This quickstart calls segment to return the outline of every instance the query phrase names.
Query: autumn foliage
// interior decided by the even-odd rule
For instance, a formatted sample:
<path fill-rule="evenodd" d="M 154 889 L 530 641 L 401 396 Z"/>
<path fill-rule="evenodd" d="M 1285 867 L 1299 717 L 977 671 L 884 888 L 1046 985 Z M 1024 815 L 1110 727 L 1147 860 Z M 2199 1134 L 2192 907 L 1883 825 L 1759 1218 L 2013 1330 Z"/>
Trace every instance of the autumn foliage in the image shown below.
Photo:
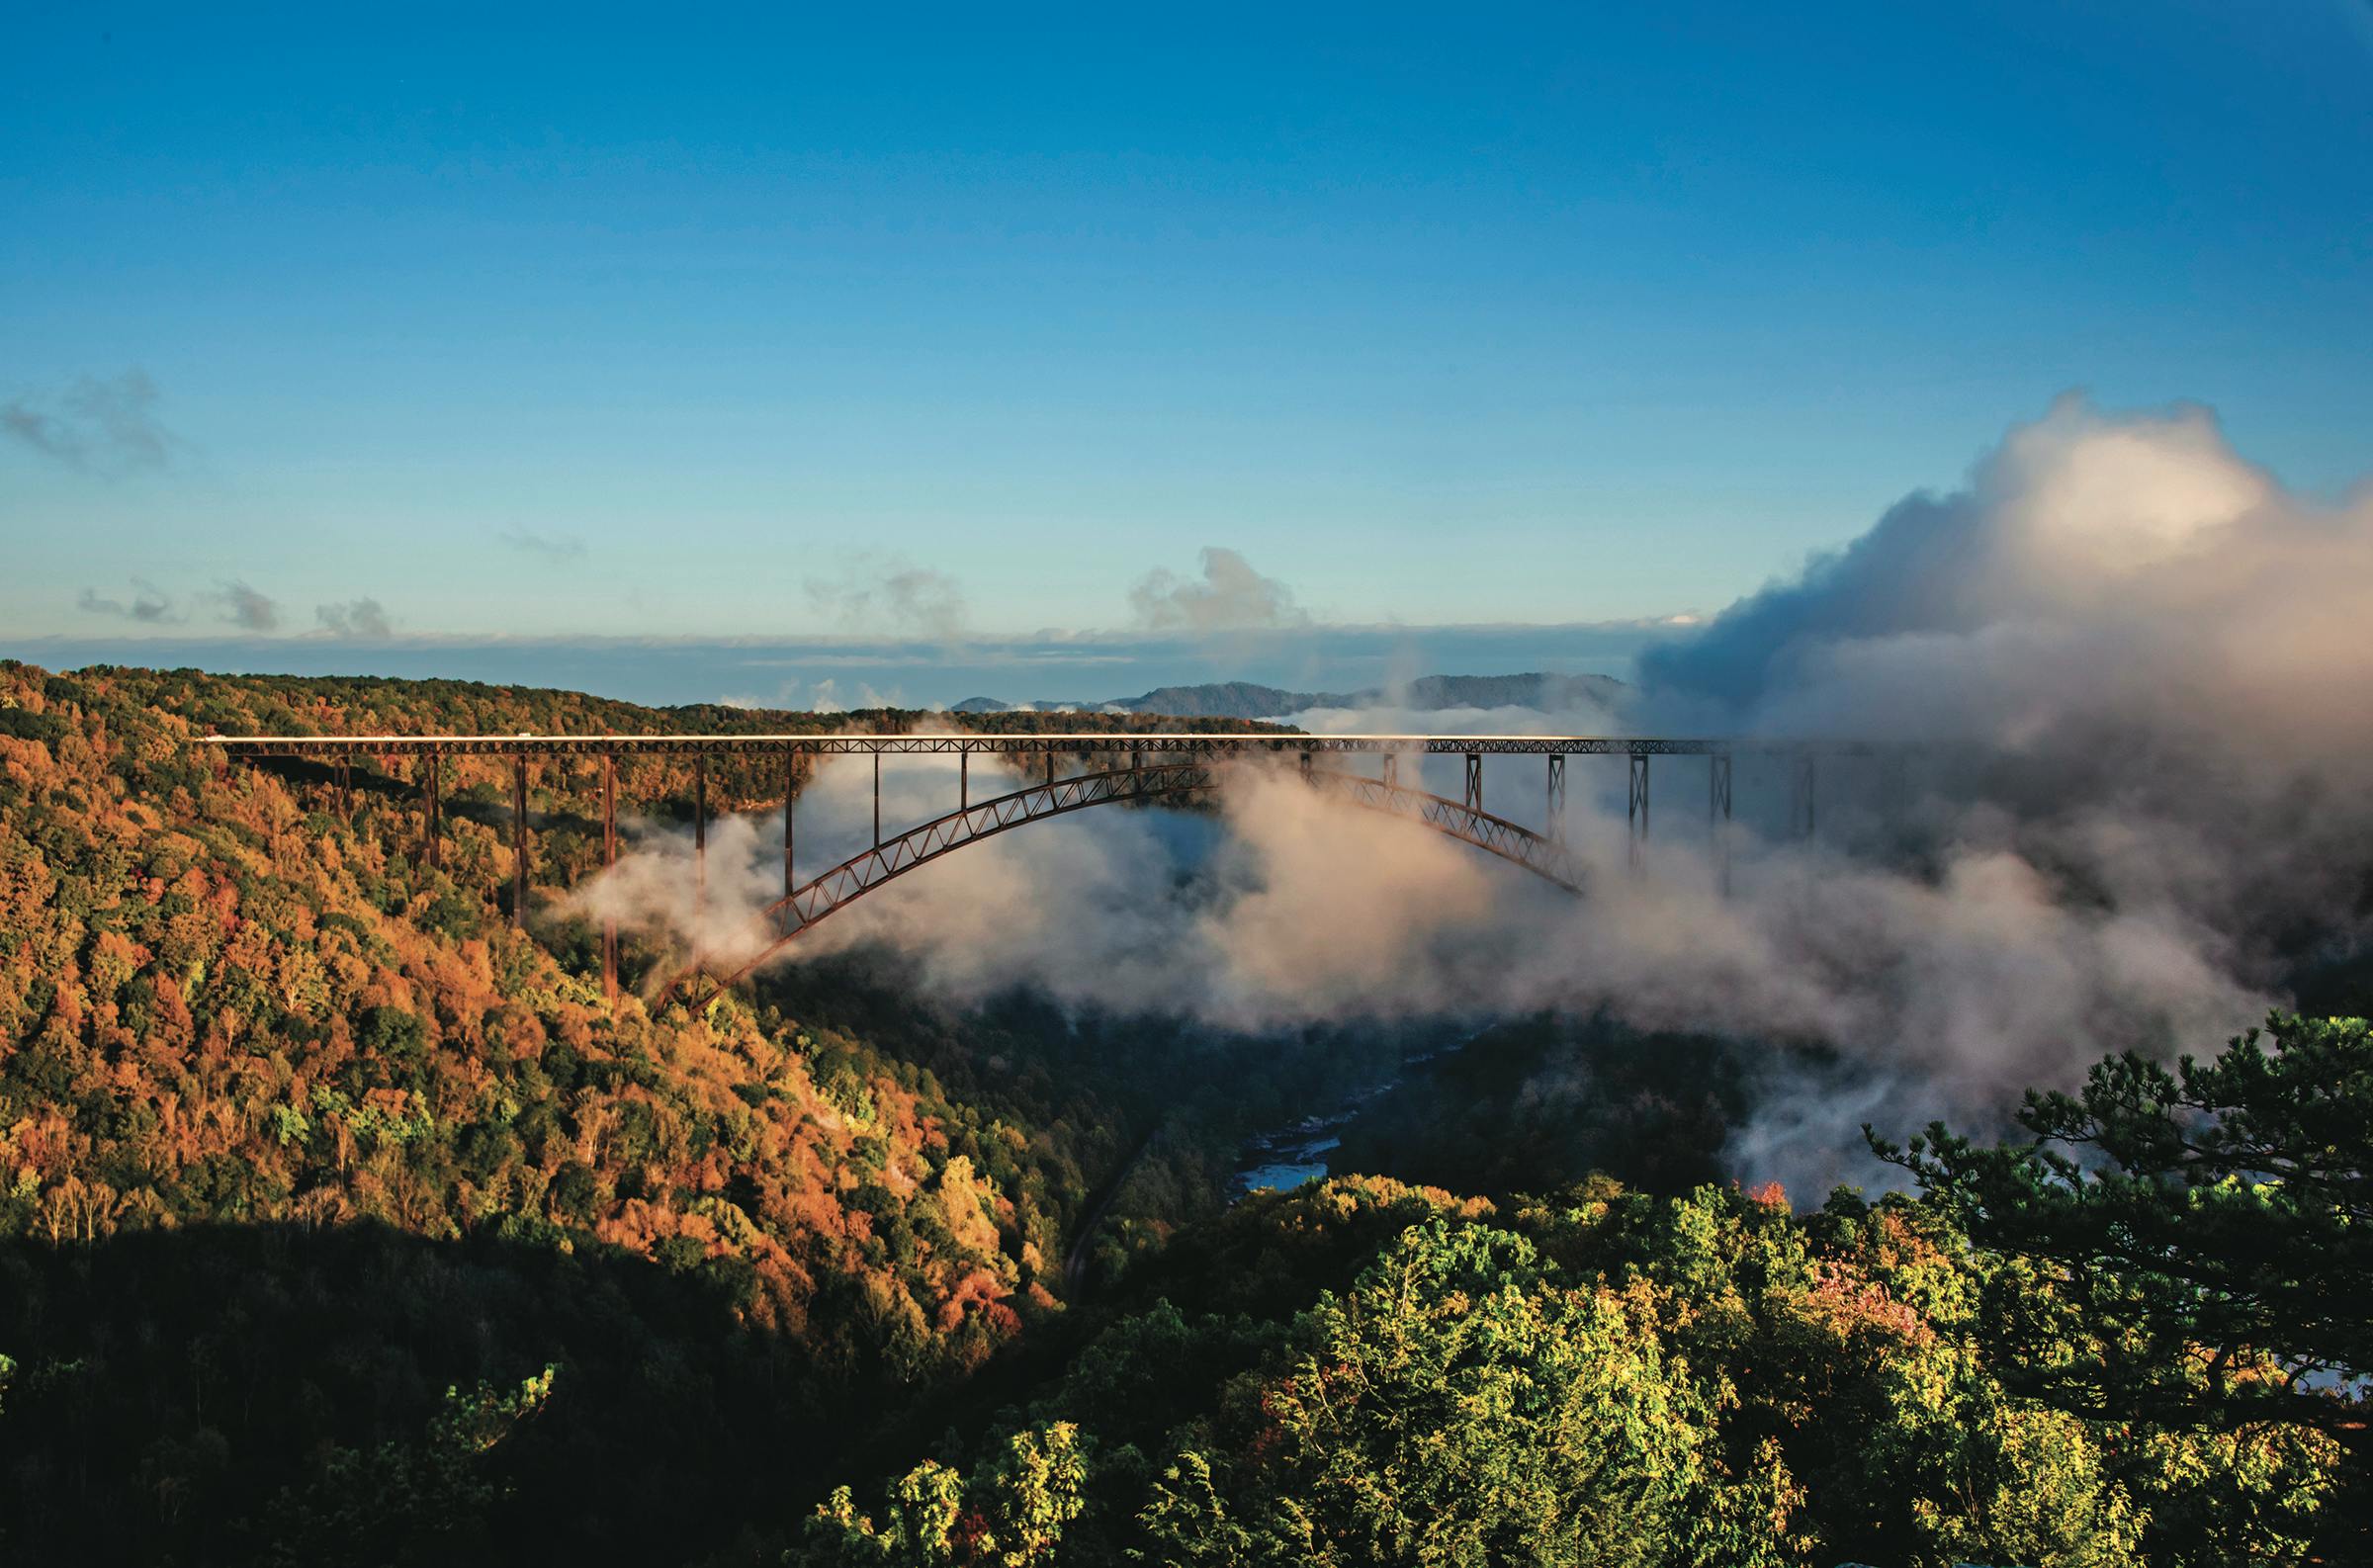
<path fill-rule="evenodd" d="M 611 733 L 910 724 L 916 718 L 668 710 L 458 683 L 237 678 L 103 668 L 66 677 L 0 663 L 0 1555 L 11 1561 L 248 1563 L 1328 1564 L 2211 1564 L 2353 1559 L 2363 1508 L 2365 1024 L 2292 1019 L 2208 1066 L 2105 1063 L 2084 1094 L 2032 1100 L 2033 1144 L 1986 1148 L 1939 1130 L 1902 1153 L 1924 1194 L 1805 1204 L 1702 1179 L 1731 1091 L 1707 1041 L 1602 1040 L 1593 1096 L 1505 1125 L 1417 1101 L 1516 1058 L 1482 1046 L 1385 1104 L 1364 1147 L 1469 1169 L 1490 1199 L 1375 1176 L 1347 1176 L 1219 1209 L 1236 1141 L 1359 1065 L 1359 1042 L 1185 1041 L 1159 1020 L 1081 1018 L 1024 997 L 964 1012 L 929 1008 L 851 962 L 692 1010 L 626 991 L 606 1000 L 588 932 L 559 897 L 598 856 L 592 770 L 550 761 L 533 778 L 529 908 L 513 912 L 506 781 L 456 762 L 439 865 L 428 867 L 409 765 L 366 763 L 347 815 L 317 764 L 232 765 L 203 740 L 216 733 Z M 655 757 L 624 771 L 627 810 L 664 822 L 689 799 L 688 764 Z M 712 768 L 712 809 L 772 804 L 784 785 L 780 758 Z M 1499 1031 L 1581 1051 L 1593 1032 L 1543 1020 Z M 1594 1164 L 1630 1149 L 1634 1187 L 1573 1171 L 1577 1148 Z M 1106 717 L 996 715 L 995 727 L 1119 725 Z M 1103 1234 L 1069 1284 L 1064 1262 L 1094 1209 Z"/>
<path fill-rule="evenodd" d="M 545 895 L 524 934 L 505 919 L 506 833 L 470 816 L 471 791 L 497 793 L 458 768 L 441 869 L 424 867 L 408 780 L 365 764 L 351 822 L 336 813 L 320 771 L 225 764 L 200 738 L 220 733 L 442 733 L 828 727 L 821 717 L 700 710 L 662 715 L 582 697 L 444 683 L 305 681 L 116 670 L 63 676 L 0 665 L 0 1235 L 65 1249 L 219 1227 L 382 1228 L 400 1236 L 640 1260 L 727 1303 L 737 1329 L 765 1339 L 798 1400 L 891 1409 L 975 1367 L 1053 1302 L 1064 1218 L 1088 1182 L 1054 1143 L 944 1093 L 933 1076 L 856 1039 L 727 999 L 699 1013 L 650 1009 L 630 992 L 611 1006 L 583 963 L 582 933 L 553 923 L 548 899 L 587 866 L 591 777 L 538 776 L 535 883 Z M 0 1309 L 0 1331 L 22 1362 L 12 1437 L 44 1402 L 63 1411 L 122 1373 L 104 1344 L 39 1321 L 44 1299 L 69 1287 L 18 1254 L 20 1292 Z M 245 1456 L 218 1418 L 191 1409 L 138 1438 L 178 1503 L 117 1497 L 126 1538 L 168 1527 L 215 1475 L 235 1488 Z M 438 1371 L 414 1368 L 375 1386 L 371 1419 L 328 1407 L 269 1439 L 274 1456 L 425 1417 Z M 64 1497 L 19 1474 L 21 1531 L 100 1502 L 105 1480 Z M 634 809 L 664 813 L 690 780 L 664 759 L 630 770 Z M 712 804 L 769 786 L 718 769 Z M 531 1365 L 456 1368 L 516 1379 Z"/>

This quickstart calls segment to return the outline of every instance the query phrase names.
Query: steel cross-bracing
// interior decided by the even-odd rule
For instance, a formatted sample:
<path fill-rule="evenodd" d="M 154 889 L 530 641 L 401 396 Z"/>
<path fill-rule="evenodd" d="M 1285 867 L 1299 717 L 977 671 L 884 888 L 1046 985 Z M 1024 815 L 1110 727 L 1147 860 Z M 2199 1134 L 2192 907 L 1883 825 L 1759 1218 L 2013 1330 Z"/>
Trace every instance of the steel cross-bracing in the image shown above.
<path fill-rule="evenodd" d="M 1719 890 L 1726 898 L 1731 889 L 1732 759 L 1728 753 L 1715 753 L 1709 758 L 1709 825 L 1716 845 Z"/>
<path fill-rule="evenodd" d="M 1635 752 L 1628 757 L 1627 811 L 1629 863 L 1634 872 L 1643 866 L 1650 820 L 1650 756 Z"/>
<path fill-rule="evenodd" d="M 955 849 L 1024 824 L 1121 800 L 1169 797 L 1216 788 L 1220 779 L 1213 763 L 1194 759 L 1075 775 L 974 803 L 883 841 L 877 830 L 873 846 L 790 891 L 758 916 L 766 927 L 762 945 L 726 974 L 705 976 L 717 990 L 727 989 L 750 973 L 800 933 L 874 889 Z M 678 976 L 677 987 L 697 977 Z"/>
<path fill-rule="evenodd" d="M 1558 835 L 1544 835 L 1469 805 L 1399 786 L 1397 782 L 1332 769 L 1313 769 L 1304 777 L 1357 806 L 1417 821 L 1520 866 L 1574 894 L 1583 892 L 1583 869 Z"/>

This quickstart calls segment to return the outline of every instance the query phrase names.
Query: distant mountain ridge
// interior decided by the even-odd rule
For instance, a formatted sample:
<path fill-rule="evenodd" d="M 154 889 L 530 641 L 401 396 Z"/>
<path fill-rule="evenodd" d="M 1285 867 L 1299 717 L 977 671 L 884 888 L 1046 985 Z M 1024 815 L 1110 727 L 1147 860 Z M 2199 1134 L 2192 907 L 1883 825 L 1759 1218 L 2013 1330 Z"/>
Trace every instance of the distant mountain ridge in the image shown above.
<path fill-rule="evenodd" d="M 1305 692 L 1241 681 L 1166 686 L 1135 696 L 1078 707 L 1180 717 L 1269 718 L 1318 708 L 1352 709 L 1388 705 L 1419 711 L 1519 706 L 1550 711 L 1615 704 L 1630 689 L 1626 682 L 1605 675 L 1526 672 L 1501 675 L 1428 675 L 1397 690 L 1377 687 L 1349 693 Z M 951 712 L 974 714 L 1006 711 L 1013 705 L 989 697 L 972 697 L 952 705 Z"/>

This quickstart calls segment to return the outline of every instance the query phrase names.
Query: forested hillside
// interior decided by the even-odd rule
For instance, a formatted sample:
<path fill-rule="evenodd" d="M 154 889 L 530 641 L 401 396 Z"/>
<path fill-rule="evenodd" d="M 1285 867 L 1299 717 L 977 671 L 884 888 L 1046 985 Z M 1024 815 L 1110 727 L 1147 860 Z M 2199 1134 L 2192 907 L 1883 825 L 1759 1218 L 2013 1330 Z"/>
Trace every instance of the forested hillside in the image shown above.
<path fill-rule="evenodd" d="M 1951 1138 L 1889 1151 L 1924 1190 L 1875 1203 L 1845 1192 L 1814 1212 L 1720 1184 L 1711 1165 L 1738 1089 L 1721 1048 L 1544 1019 L 1505 1027 L 1385 1101 L 1348 1153 L 1489 1196 L 1354 1176 L 1221 1210 L 1227 1153 L 1244 1132 L 1398 1062 L 1402 1044 L 1375 1030 L 1275 1041 L 1205 1037 L 1184 1022 L 1070 1014 L 1025 994 L 960 1013 L 913 996 L 892 956 L 854 952 L 698 1010 L 603 998 L 588 933 L 558 896 L 596 861 L 589 777 L 539 769 L 527 927 L 509 922 L 507 804 L 492 777 L 458 776 L 441 867 L 425 869 L 410 780 L 368 770 L 347 819 L 316 768 L 226 766 L 203 735 L 896 727 L 912 718 L 668 710 L 451 683 L 256 679 L 0 665 L 0 1551 L 11 1561 L 188 1563 L 1067 1563 L 2192 1564 L 2356 1560 L 2364 1543 L 2365 1205 L 2373 1054 L 2364 1025 L 2290 1022 L 2197 1074 L 2108 1063 L 2085 1097 L 2036 1100 L 2028 1124 L 2083 1160 Z M 685 764 L 653 758 L 621 779 L 634 811 L 664 818 L 690 793 Z M 775 801 L 780 762 L 711 771 L 713 809 Z M 1519 1089 L 1543 1059 L 1588 1089 L 1552 1105 Z M 1107 726 L 1113 719 L 998 714 L 976 724 Z M 1107 1217 L 1066 1277 L 1089 1213 Z"/>
<path fill-rule="evenodd" d="M 697 1016 L 603 1002 L 584 931 L 536 918 L 522 935 L 496 903 L 510 871 L 506 834 L 453 812 L 441 870 L 423 869 L 407 782 L 367 773 L 349 825 L 305 770 L 230 767 L 194 740 L 220 733 L 487 733 L 880 727 L 910 718 L 643 709 L 571 695 L 443 683 L 226 678 L 118 670 L 64 677 L 11 664 L 0 675 L 0 1233 L 42 1245 L 7 1253 L 0 1348 L 18 1363 L 0 1435 L 12 1456 L 4 1530 L 17 1543 L 99 1541 L 130 1556 L 237 1557 L 271 1537 L 291 1484 L 339 1485 L 336 1456 L 423 1437 L 447 1384 L 512 1389 L 557 1362 L 549 1409 L 527 1424 L 515 1516 L 583 1545 L 678 1553 L 718 1542 L 808 1455 L 846 1450 L 1054 1309 L 1065 1225 L 1123 1132 L 1027 1124 L 947 1094 L 930 1072 L 852 1036 L 726 1000 Z M 592 864 L 590 779 L 538 774 L 533 883 L 550 894 Z M 660 759 L 628 770 L 638 806 L 664 812 L 690 790 L 685 764 Z M 710 780 L 716 808 L 780 786 L 721 765 Z"/>
<path fill-rule="evenodd" d="M 1180 1244 L 1137 1281 L 1135 1300 L 1030 1403 L 879 1488 L 836 1492 L 818 1513 L 794 1561 L 809 1564 L 1155 1561 L 1182 1564 L 1926 1564 L 2182 1565 L 2361 1560 L 2362 1475 L 2335 1435 L 2299 1419 L 2175 1420 L 2082 1414 L 2018 1392 L 2024 1368 L 2000 1334 L 2006 1300 L 2064 1316 L 2054 1341 L 2028 1349 L 2061 1365 L 2114 1352 L 2084 1322 L 2085 1286 L 2043 1265 L 1976 1251 L 1940 1207 L 1843 1196 L 1800 1220 L 1779 1194 L 1714 1187 L 1657 1200 L 1601 1179 L 1502 1206 L 1379 1178 L 1354 1177 L 1253 1199 Z M 2243 1383 L 2272 1369 L 2262 1352 L 2244 1349 L 2229 1363 Z M 2204 1389 L 2198 1365 L 2163 1370 Z"/>

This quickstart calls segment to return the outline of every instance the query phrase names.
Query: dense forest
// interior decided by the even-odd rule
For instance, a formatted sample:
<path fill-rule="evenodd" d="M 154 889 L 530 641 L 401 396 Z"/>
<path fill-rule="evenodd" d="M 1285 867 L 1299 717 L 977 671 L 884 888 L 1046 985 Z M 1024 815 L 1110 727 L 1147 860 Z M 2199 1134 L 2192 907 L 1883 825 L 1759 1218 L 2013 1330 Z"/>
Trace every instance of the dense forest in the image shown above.
<path fill-rule="evenodd" d="M 2361 1023 L 2285 1019 L 2201 1064 L 2105 1063 L 2081 1094 L 2037 1096 L 2009 1146 L 1880 1129 L 1914 1195 L 1836 1194 L 1816 1210 L 1723 1184 L 1714 1161 L 1738 1083 L 1720 1042 L 1632 1039 L 1594 1020 L 1537 1019 L 1496 1030 L 1454 1066 L 1460 1100 L 1486 1107 L 1545 1052 L 1588 1061 L 1592 1092 L 1497 1136 L 1401 1094 L 1346 1145 L 1366 1176 L 1227 1204 L 1228 1155 L 1245 1133 L 1386 1067 L 1404 1043 L 1371 1029 L 1242 1040 L 1172 1020 L 1070 1014 L 1025 994 L 960 1013 L 918 998 L 890 952 L 799 965 L 698 1010 L 601 992 L 594 938 L 560 897 L 599 861 L 590 769 L 538 768 L 525 929 L 513 925 L 504 781 L 459 770 L 439 865 L 424 864 L 413 778 L 368 768 L 342 814 L 319 767 L 228 765 L 200 741 L 211 733 L 772 732 L 913 725 L 918 717 L 667 709 L 460 683 L 238 677 L 0 664 L 0 1549 L 18 1561 L 384 1563 L 576 1560 L 702 1563 L 2215 1563 L 2361 1558 L 2373 1050 Z M 626 805 L 656 821 L 689 809 L 689 763 L 655 757 L 621 771 Z M 780 760 L 712 768 L 712 810 L 778 803 Z M 990 728 L 1178 728 L 1173 718 L 998 714 L 932 720 Z"/>

